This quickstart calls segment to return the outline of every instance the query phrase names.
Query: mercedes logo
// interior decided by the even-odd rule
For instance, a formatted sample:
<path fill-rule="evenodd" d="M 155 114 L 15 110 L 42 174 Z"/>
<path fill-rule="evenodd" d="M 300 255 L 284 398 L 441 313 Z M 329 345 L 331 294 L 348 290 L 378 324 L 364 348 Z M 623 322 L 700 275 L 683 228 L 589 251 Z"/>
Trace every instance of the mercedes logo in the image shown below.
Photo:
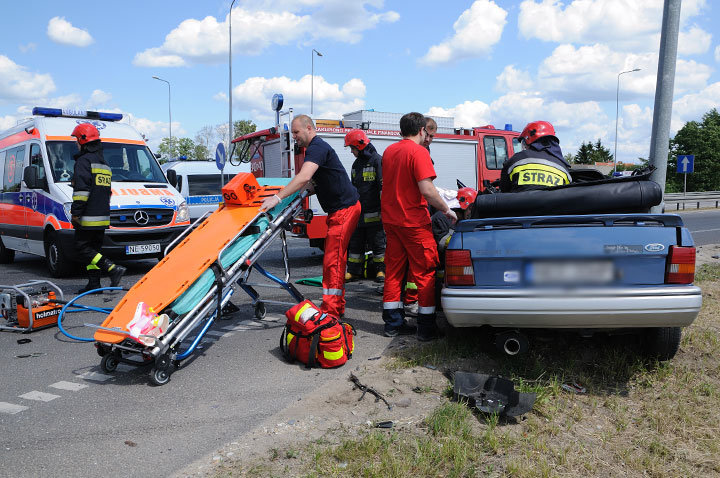
<path fill-rule="evenodd" d="M 139 210 L 134 213 L 134 219 L 137 224 L 141 226 L 147 225 L 149 221 L 149 217 L 148 213 L 142 210 Z"/>

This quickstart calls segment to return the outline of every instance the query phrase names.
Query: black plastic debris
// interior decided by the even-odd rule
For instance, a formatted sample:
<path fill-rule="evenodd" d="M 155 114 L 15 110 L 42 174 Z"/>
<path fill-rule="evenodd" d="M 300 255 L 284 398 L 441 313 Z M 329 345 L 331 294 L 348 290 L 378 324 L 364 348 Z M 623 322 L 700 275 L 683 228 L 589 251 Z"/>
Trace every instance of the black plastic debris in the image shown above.
<path fill-rule="evenodd" d="M 512 381 L 501 377 L 475 373 L 463 372 L 454 372 L 454 396 L 455 400 L 463 399 L 468 401 L 468 405 L 476 408 L 485 413 L 509 416 L 517 416 L 529 412 L 532 408 L 536 399 L 536 393 L 523 393 L 516 391 Z"/>
<path fill-rule="evenodd" d="M 392 421 L 383 421 L 375 424 L 375 428 L 386 428 L 386 429 L 395 427 L 394 426 L 394 422 Z"/>
<path fill-rule="evenodd" d="M 17 339 L 17 343 L 20 344 L 24 344 L 31 343 L 32 341 L 32 340 L 28 338 L 24 338 L 22 339 Z"/>

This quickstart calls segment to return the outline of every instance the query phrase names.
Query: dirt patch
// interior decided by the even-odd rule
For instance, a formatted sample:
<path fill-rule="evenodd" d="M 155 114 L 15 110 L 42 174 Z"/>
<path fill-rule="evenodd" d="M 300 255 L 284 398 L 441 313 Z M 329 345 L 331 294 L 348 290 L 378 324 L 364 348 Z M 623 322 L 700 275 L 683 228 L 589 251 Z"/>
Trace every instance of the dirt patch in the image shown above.
<path fill-rule="evenodd" d="M 698 267 L 704 264 L 720 264 L 720 244 L 709 244 L 709 245 L 696 246 L 696 263 L 697 267 Z"/>
<path fill-rule="evenodd" d="M 321 440 L 336 442 L 338 430 L 342 430 L 343 438 L 357 435 L 358 431 L 374 429 L 379 423 L 391 421 L 393 430 L 412 432 L 435 408 L 448 401 L 445 393 L 451 382 L 434 367 L 419 366 L 410 369 L 394 370 L 387 367 L 392 359 L 383 357 L 363 364 L 348 362 L 345 378 L 328 382 L 324 387 L 300 399 L 293 405 L 275 415 L 240 440 L 231 443 L 173 475 L 177 477 L 196 476 L 204 477 L 221 475 L 235 465 L 270 460 L 274 457 L 285 458 L 292 457 L 292 450 L 297 450 L 305 443 Z M 382 394 L 392 406 L 391 410 L 381 401 L 376 401 L 374 396 L 367 392 L 361 400 L 362 394 L 349 379 L 351 372 L 356 375 L 362 384 L 371 387 Z"/>

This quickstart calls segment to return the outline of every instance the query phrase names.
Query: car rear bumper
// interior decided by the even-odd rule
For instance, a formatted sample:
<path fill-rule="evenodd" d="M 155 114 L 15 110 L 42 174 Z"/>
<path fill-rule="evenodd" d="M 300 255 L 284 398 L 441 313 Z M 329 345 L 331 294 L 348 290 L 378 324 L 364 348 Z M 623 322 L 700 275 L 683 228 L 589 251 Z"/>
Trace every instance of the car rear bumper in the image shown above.
<path fill-rule="evenodd" d="M 699 287 L 690 285 L 638 288 L 550 289 L 515 290 L 443 288 L 441 301 L 444 313 L 449 323 L 455 327 L 470 327 L 486 325 L 501 327 L 534 328 L 612 328 L 663 327 L 682 327 L 690 325 L 698 315 L 702 304 L 702 295 Z"/>

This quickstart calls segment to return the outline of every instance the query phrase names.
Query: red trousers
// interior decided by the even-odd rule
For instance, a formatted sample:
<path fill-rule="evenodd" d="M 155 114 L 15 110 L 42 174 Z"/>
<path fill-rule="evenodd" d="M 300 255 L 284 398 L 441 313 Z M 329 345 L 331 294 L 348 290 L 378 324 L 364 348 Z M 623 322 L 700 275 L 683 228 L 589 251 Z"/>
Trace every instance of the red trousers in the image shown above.
<path fill-rule="evenodd" d="M 435 271 L 439 261 L 437 249 L 430 224 L 425 226 L 407 227 L 385 224 L 385 228 L 387 244 L 385 257 L 386 273 L 383 298 L 383 309 L 402 308 L 401 291 L 406 268 L 410 267 L 408 277 L 412 277 L 417 287 L 419 312 L 425 314 L 432 314 L 435 310 Z"/>
<path fill-rule="evenodd" d="M 345 312 L 344 281 L 347 259 L 347 250 L 350 239 L 356 227 L 361 211 L 361 206 L 359 201 L 352 206 L 339 210 L 328 215 L 326 222 L 328 230 L 325 240 L 323 264 L 323 278 L 322 282 L 323 292 L 322 311 L 335 317 L 339 317 Z"/>

